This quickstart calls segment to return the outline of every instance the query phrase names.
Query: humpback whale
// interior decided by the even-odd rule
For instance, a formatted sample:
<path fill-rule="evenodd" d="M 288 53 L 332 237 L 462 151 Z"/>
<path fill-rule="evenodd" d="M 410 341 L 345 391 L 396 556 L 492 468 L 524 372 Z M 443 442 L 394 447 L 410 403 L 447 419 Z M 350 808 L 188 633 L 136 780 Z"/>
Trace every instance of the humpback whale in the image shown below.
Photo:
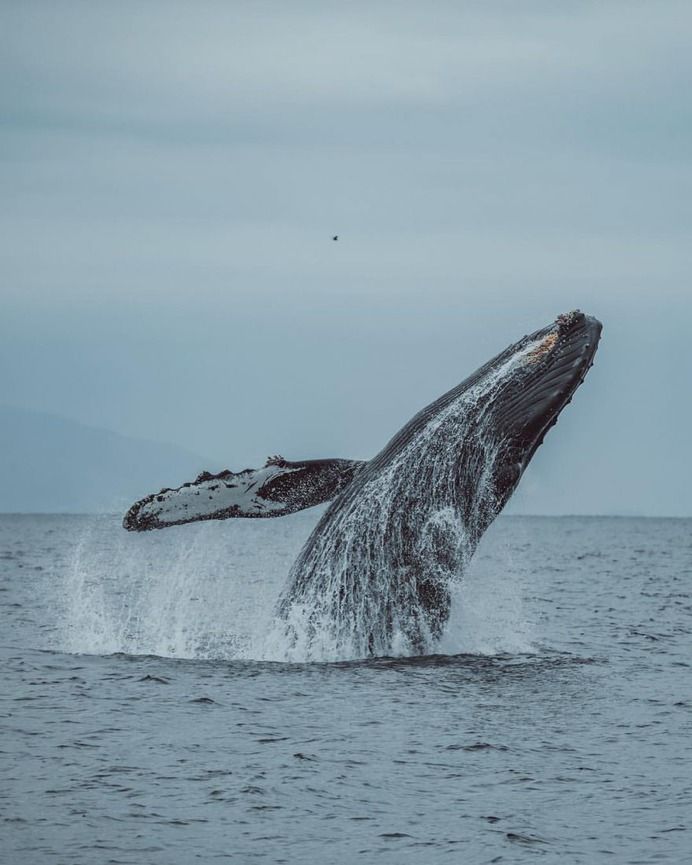
<path fill-rule="evenodd" d="M 328 459 L 294 462 L 272 456 L 262 468 L 215 474 L 203 472 L 195 481 L 150 495 L 134 504 L 123 518 L 126 530 L 143 531 L 207 519 L 276 517 L 332 500 L 294 563 L 277 607 L 277 622 L 293 646 L 301 642 L 304 656 L 357 657 L 432 650 L 442 634 L 450 612 L 452 587 L 458 582 L 486 529 L 506 504 L 533 455 L 592 365 L 603 325 L 578 310 L 558 316 L 556 321 L 514 343 L 412 418 L 371 461 Z"/>

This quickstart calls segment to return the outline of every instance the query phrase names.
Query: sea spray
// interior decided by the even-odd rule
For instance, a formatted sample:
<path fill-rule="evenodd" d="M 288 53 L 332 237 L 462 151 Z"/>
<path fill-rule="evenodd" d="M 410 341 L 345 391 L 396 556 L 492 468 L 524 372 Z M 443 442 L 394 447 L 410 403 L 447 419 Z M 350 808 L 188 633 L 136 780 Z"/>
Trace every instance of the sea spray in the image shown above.
<path fill-rule="evenodd" d="M 429 419 L 420 432 L 395 454 L 355 497 L 346 492 L 338 510 L 328 511 L 295 561 L 275 615 L 275 603 L 288 568 L 318 516 L 312 511 L 274 521 L 232 522 L 186 526 L 148 535 L 127 534 L 115 529 L 113 518 L 95 519 L 76 550 L 61 597 L 64 648 L 73 652 L 148 654 L 193 658 L 236 658 L 287 661 L 333 661 L 377 655 L 406 655 L 444 651 L 498 651 L 529 647 L 529 636 L 523 632 L 517 596 L 506 599 L 502 634 L 488 635 L 474 611 L 498 610 L 498 583 L 487 591 L 474 583 L 466 590 L 461 581 L 481 535 L 500 507 L 494 495 L 494 479 L 503 444 L 494 438 L 486 408 L 536 344 L 530 342 Z M 446 614 L 438 620 L 429 613 L 439 592 Z M 466 473 L 465 494 L 460 497 L 460 472 Z M 502 584 L 511 586 L 512 579 L 503 575 Z"/>
<path fill-rule="evenodd" d="M 260 656 L 262 643 L 271 625 L 276 597 L 292 560 L 314 523 L 315 515 L 303 514 L 285 518 L 281 524 L 200 524 L 145 536 L 124 533 L 116 517 L 92 518 L 73 552 L 71 563 L 64 569 L 56 610 L 59 620 L 60 648 L 72 652 L 93 654 L 128 653 L 190 658 L 251 658 Z"/>
<path fill-rule="evenodd" d="M 271 638 L 274 646 L 284 640 L 287 654 L 298 659 L 357 658 L 375 655 L 431 653 L 438 650 L 453 597 L 459 598 L 458 585 L 480 538 L 503 504 L 496 498 L 496 479 L 506 448 L 494 433 L 492 414 L 487 410 L 500 387 L 506 386 L 512 374 L 537 347 L 531 342 L 417 425 L 413 434 L 400 442 L 395 439 L 370 465 L 375 467 L 359 484 L 359 477 L 329 509 L 309 539 L 292 568 Z"/>
<path fill-rule="evenodd" d="M 147 536 L 134 536 L 120 532 L 117 517 L 91 518 L 68 561 L 55 575 L 53 608 L 57 625 L 45 647 L 76 653 L 104 655 L 118 653 L 200 659 L 290 661 L 337 661 L 345 659 L 332 642 L 307 642 L 308 630 L 298 627 L 305 612 L 298 611 L 294 624 L 303 641 L 288 640 L 284 621 L 273 616 L 275 602 L 290 564 L 318 517 L 309 511 L 276 524 L 231 524 L 191 526 Z M 484 539 L 463 580 L 453 581 L 451 615 L 441 641 L 432 647 L 436 652 L 488 654 L 531 650 L 533 633 L 526 622 L 521 600 L 522 577 L 510 549 L 492 530 Z M 402 656 L 412 652 L 402 633 L 393 633 L 388 655 Z"/>

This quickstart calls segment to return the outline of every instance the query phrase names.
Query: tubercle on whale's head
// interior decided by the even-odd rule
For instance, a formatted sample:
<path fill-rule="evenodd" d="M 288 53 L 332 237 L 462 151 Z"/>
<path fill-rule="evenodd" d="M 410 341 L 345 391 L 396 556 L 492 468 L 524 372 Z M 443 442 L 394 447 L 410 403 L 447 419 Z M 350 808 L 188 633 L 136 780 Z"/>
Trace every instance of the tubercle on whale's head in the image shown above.
<path fill-rule="evenodd" d="M 578 308 L 567 313 L 563 313 L 558 315 L 555 323 L 559 331 L 563 332 L 567 330 L 575 324 L 577 324 L 585 319 L 585 315 Z"/>
<path fill-rule="evenodd" d="M 596 340 L 600 332 L 600 322 L 587 316 L 577 309 L 570 312 L 558 315 L 554 323 L 545 329 L 545 336 L 541 335 L 541 341 L 526 355 L 526 362 L 530 364 L 536 363 L 548 355 L 560 344 L 560 340 L 567 337 L 571 331 L 585 325 L 597 325 Z"/>

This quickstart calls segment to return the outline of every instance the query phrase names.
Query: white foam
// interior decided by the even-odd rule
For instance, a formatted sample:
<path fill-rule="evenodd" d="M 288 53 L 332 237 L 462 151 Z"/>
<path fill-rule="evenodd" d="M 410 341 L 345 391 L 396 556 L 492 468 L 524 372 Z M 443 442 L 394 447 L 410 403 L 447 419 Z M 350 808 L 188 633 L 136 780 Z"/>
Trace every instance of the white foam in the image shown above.
<path fill-rule="evenodd" d="M 68 651 L 95 654 L 120 652 L 190 658 L 237 658 L 258 656 L 255 645 L 270 630 L 276 598 L 292 560 L 313 521 L 284 524 L 259 525 L 255 522 L 200 524 L 137 536 L 122 530 L 115 520 L 95 521 L 77 546 L 61 590 L 62 647 Z"/>
<path fill-rule="evenodd" d="M 531 634 L 522 614 L 520 598 L 508 562 L 482 556 L 462 581 L 469 557 L 469 529 L 446 501 L 453 501 L 454 463 L 464 440 L 464 420 L 536 346 L 529 345 L 430 420 L 427 425 L 367 487 L 361 497 L 334 517 L 314 549 L 307 588 L 289 605 L 283 618 L 275 618 L 275 605 L 292 562 L 319 515 L 318 509 L 275 520 L 235 520 L 191 525 L 138 535 L 124 532 L 115 518 L 95 520 L 76 548 L 59 597 L 63 642 L 66 651 L 100 654 L 118 652 L 194 658 L 248 658 L 278 660 L 339 660 L 371 654 L 407 655 L 422 650 L 409 641 L 411 615 L 424 628 L 423 610 L 406 574 L 392 573 L 392 545 L 401 544 L 407 527 L 416 526 L 415 553 L 422 566 L 435 570 L 449 584 L 453 598 L 451 618 L 440 644 L 423 632 L 424 651 L 493 653 L 530 650 Z M 488 496 L 495 450 L 483 444 L 476 429 L 474 447 L 482 456 L 475 500 Z M 427 470 L 422 480 L 418 469 L 424 464 Z"/>

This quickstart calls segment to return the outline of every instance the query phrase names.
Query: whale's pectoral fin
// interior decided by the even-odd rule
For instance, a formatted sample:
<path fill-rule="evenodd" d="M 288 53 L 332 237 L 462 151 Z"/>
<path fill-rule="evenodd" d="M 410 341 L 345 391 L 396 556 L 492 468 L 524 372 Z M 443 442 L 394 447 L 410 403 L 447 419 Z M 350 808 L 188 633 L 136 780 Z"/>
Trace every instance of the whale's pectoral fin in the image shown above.
<path fill-rule="evenodd" d="M 237 473 L 226 470 L 214 475 L 204 471 L 193 481 L 174 489 L 164 489 L 137 502 L 129 509 L 123 520 L 123 527 L 131 531 L 144 531 L 204 520 L 235 518 L 263 518 L 283 516 L 330 500 L 348 485 L 365 462 L 340 459 L 313 460 L 298 462 L 288 461 L 279 456 L 272 456 L 261 469 L 246 469 Z"/>

